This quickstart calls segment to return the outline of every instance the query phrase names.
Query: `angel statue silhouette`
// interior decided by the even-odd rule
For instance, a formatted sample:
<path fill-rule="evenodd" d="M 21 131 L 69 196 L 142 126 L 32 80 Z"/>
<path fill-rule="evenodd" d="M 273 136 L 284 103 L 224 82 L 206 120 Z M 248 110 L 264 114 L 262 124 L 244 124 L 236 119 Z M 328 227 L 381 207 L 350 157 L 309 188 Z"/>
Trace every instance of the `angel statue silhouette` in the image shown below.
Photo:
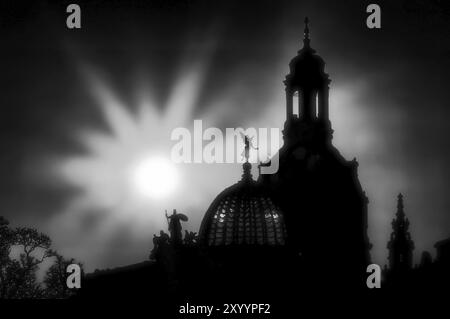
<path fill-rule="evenodd" d="M 250 153 L 249 155 L 250 149 L 251 148 L 257 150 L 259 149 L 253 145 L 253 141 L 252 143 L 254 137 L 248 137 L 250 136 L 243 134 L 241 131 L 240 134 L 242 138 L 243 138 L 245 147 L 243 152 L 241 154 L 244 160 L 244 157 L 247 163 L 249 161 Z"/>

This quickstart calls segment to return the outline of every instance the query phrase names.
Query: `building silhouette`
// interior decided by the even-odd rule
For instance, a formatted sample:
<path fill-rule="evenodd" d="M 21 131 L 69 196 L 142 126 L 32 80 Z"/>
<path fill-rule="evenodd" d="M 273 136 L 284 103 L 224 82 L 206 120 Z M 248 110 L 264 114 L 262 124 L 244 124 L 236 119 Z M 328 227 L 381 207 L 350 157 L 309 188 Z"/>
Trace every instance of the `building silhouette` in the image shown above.
<path fill-rule="evenodd" d="M 150 261 L 122 268 L 97 272 L 86 276 L 84 289 L 80 289 L 79 298 L 101 297 L 150 298 L 160 307 L 167 301 L 178 302 L 187 298 L 222 302 L 226 299 L 249 296 L 282 301 L 291 300 L 290 306 L 295 306 L 295 300 L 304 300 L 316 290 L 322 294 L 331 292 L 336 299 L 342 294 L 355 300 L 362 300 L 369 290 L 366 285 L 367 267 L 371 262 L 370 253 L 371 245 L 367 232 L 368 199 L 358 179 L 358 161 L 346 160 L 332 144 L 333 134 L 332 124 L 329 118 L 329 100 L 330 78 L 325 72 L 325 61 L 312 49 L 308 22 L 305 18 L 303 46 L 289 64 L 289 71 L 284 80 L 286 99 L 283 135 L 284 144 L 276 155 L 279 160 L 279 170 L 273 175 L 260 175 L 254 180 L 249 159 L 250 137 L 245 136 L 245 159 L 241 180 L 222 191 L 214 200 L 205 213 L 198 234 L 185 232 L 184 239 L 182 233 L 182 222 L 187 220 L 187 216 L 174 212 L 170 217 L 170 236 L 161 230 L 160 236 L 154 235 Z M 388 244 L 389 256 L 389 268 L 385 267 L 383 286 L 410 288 L 441 286 L 450 282 L 447 272 L 450 253 L 450 239 L 437 242 L 438 255 L 434 262 L 429 252 L 424 252 L 420 266 L 413 268 L 413 254 L 414 244 L 408 229 L 410 224 L 404 213 L 403 195 L 399 194 L 396 215 L 392 222 L 393 230 Z"/>
<path fill-rule="evenodd" d="M 325 62 L 311 46 L 308 21 L 306 17 L 303 43 L 303 47 L 289 64 L 289 73 L 284 80 L 286 95 L 286 119 L 283 132 L 284 145 L 279 152 L 279 169 L 276 174 L 259 177 L 273 192 L 285 214 L 290 246 L 296 254 L 301 254 L 303 263 L 310 273 L 316 273 L 314 283 L 315 287 L 323 280 L 322 284 L 328 285 L 328 281 L 324 275 L 331 262 L 336 270 L 343 275 L 335 280 L 345 279 L 345 284 L 357 286 L 364 283 L 361 279 L 370 261 L 369 251 L 371 247 L 367 233 L 367 210 L 368 200 L 358 180 L 358 163 L 355 159 L 347 161 L 332 144 L 333 131 L 329 116 L 329 76 L 324 72 Z M 294 97 L 297 97 L 298 113 L 294 112 Z"/>
<path fill-rule="evenodd" d="M 404 196 L 400 193 L 397 197 L 397 210 L 395 216 L 392 221 L 392 232 L 389 240 L 387 244 L 388 254 L 388 265 L 385 265 L 383 273 L 383 287 L 388 293 L 392 292 L 394 294 L 398 291 L 402 291 L 404 299 L 420 296 L 427 298 L 433 298 L 437 300 L 441 295 L 441 291 L 450 284 L 450 275 L 449 271 L 450 267 L 450 238 L 439 241 L 433 246 L 436 248 L 436 257 L 434 260 L 430 252 L 426 251 L 422 252 L 419 264 L 413 265 L 415 244 L 409 231 L 410 223 L 404 211 Z"/>
<path fill-rule="evenodd" d="M 437 252 L 436 261 L 442 263 L 450 264 L 450 238 L 446 238 L 448 239 L 442 240 L 437 242 L 434 246 L 437 250 Z"/>
<path fill-rule="evenodd" d="M 286 264 L 279 268 L 281 260 L 295 266 L 288 282 L 299 280 L 299 284 L 319 289 L 329 286 L 329 279 L 326 274 L 331 263 L 340 276 L 334 279 L 337 286 L 345 283 L 346 286 L 365 287 L 365 271 L 370 259 L 369 253 L 370 245 L 367 234 L 367 199 L 358 180 L 356 160 L 346 161 L 332 144 L 332 130 L 329 118 L 329 76 L 324 71 L 325 62 L 310 45 L 308 21 L 306 17 L 303 43 L 303 47 L 289 64 L 290 71 L 284 80 L 286 95 L 286 119 L 283 132 L 284 145 L 279 151 L 279 171 L 272 175 L 260 175 L 258 181 L 251 179 L 249 158 L 243 167 L 244 173 L 241 181 L 227 189 L 216 198 L 206 214 L 200 230 L 200 242 L 212 260 L 227 269 L 241 269 L 243 259 L 249 265 L 258 259 L 261 267 L 277 269 L 286 273 Z M 294 97 L 298 97 L 297 108 L 298 112 L 294 112 Z M 231 262 L 238 261 L 239 267 Z"/>

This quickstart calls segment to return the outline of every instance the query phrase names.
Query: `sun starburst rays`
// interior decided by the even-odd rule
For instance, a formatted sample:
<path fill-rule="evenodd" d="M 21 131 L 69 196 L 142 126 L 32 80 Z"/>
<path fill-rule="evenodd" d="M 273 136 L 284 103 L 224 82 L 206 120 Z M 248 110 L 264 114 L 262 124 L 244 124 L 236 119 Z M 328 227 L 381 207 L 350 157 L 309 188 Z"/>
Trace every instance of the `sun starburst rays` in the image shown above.
<path fill-rule="evenodd" d="M 170 162 L 170 150 L 171 144 L 170 137 L 172 129 L 178 126 L 188 126 L 200 91 L 204 74 L 201 68 L 195 67 L 185 71 L 179 77 L 170 94 L 165 107 L 159 109 L 145 91 L 140 93 L 141 99 L 134 108 L 122 102 L 106 84 L 93 72 L 84 72 L 91 91 L 95 100 L 100 107 L 108 130 L 84 130 L 78 133 L 78 141 L 86 150 L 86 154 L 64 158 L 57 166 L 57 174 L 68 184 L 79 189 L 78 194 L 68 206 L 71 214 L 82 215 L 94 211 L 108 211 L 109 216 L 117 221 L 122 220 L 126 216 L 136 220 L 136 224 L 141 224 L 143 220 L 150 223 L 161 224 L 161 218 L 155 217 L 163 214 L 164 209 L 177 206 L 177 194 L 175 190 L 171 198 L 147 198 L 143 200 L 137 196 L 135 188 L 130 183 L 130 176 L 136 172 L 135 167 L 140 160 L 148 161 L 154 158 L 162 158 L 166 161 Z"/>

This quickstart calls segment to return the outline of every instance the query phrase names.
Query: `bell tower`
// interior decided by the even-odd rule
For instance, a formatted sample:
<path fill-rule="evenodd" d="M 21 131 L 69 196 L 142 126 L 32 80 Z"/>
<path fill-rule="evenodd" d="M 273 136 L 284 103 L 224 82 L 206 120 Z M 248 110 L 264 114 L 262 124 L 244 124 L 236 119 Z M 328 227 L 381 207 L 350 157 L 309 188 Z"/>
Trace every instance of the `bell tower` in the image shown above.
<path fill-rule="evenodd" d="M 371 246 L 367 233 L 368 198 L 364 192 L 358 178 L 358 163 L 356 159 L 346 160 L 332 144 L 333 131 L 331 127 L 328 98 L 330 81 L 329 76 L 324 70 L 325 62 L 311 46 L 309 22 L 306 17 L 303 41 L 303 47 L 289 63 L 289 72 L 284 80 L 286 95 L 286 120 L 284 124 L 283 135 L 284 143 L 279 152 L 279 170 L 274 174 L 260 178 L 273 191 L 278 204 L 284 213 L 288 237 L 287 245 L 305 271 L 304 282 L 312 287 L 323 286 L 329 288 L 329 283 L 323 274 L 328 273 L 331 261 L 336 272 L 340 274 L 334 283 L 338 287 L 345 285 L 365 288 L 366 268 L 370 261 L 370 251 Z M 296 115 L 295 109 L 298 104 L 298 111 Z"/>
<path fill-rule="evenodd" d="M 309 21 L 307 16 L 304 21 L 305 23 L 303 43 L 303 47 L 291 61 L 289 64 L 290 71 L 284 80 L 286 96 L 286 118 L 284 134 L 285 143 L 299 142 L 299 135 L 295 133 L 303 132 L 301 135 L 304 142 L 308 144 L 316 144 L 320 139 L 322 144 L 331 141 L 331 124 L 329 120 L 329 105 L 328 103 L 330 79 L 328 74 L 324 72 L 325 62 L 310 45 L 310 40 Z M 293 109 L 298 107 L 298 115 Z M 306 129 L 308 134 L 303 134 Z M 294 100 L 297 100 L 295 104 L 294 106 Z"/>

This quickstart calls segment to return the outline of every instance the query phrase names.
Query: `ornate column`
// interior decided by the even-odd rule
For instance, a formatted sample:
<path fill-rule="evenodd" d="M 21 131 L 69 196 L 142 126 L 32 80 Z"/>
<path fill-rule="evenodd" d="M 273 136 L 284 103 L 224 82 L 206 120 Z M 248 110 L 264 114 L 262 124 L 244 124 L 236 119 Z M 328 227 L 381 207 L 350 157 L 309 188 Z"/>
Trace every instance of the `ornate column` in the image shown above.
<path fill-rule="evenodd" d="M 319 112 L 318 110 L 319 119 L 320 119 L 324 121 L 328 121 L 329 119 L 329 103 L 328 105 L 329 97 L 329 89 L 328 85 L 326 85 L 319 91 L 318 104 Z"/>
<path fill-rule="evenodd" d="M 311 120 L 313 116 L 312 108 L 313 104 L 312 102 L 313 92 L 310 88 L 305 88 L 301 90 L 301 98 L 299 98 L 299 103 L 301 103 L 301 105 L 299 105 L 299 110 L 301 106 L 301 109 L 300 114 L 303 119 L 307 120 Z"/>

